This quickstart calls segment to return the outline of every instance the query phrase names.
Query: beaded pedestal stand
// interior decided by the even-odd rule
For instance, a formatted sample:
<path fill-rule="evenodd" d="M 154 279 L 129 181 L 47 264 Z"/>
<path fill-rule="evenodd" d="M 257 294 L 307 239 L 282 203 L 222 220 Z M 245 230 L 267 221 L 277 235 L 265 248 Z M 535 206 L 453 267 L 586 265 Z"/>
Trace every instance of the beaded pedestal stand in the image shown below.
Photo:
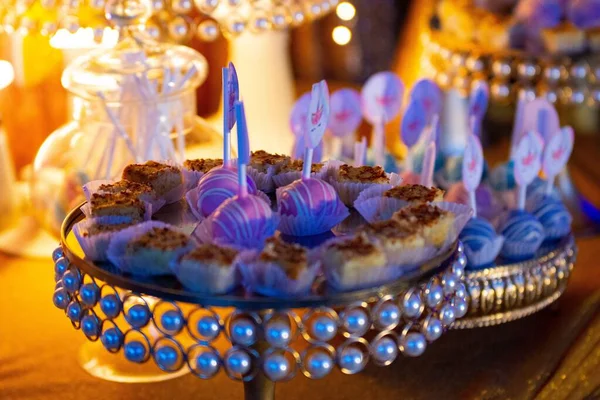
<path fill-rule="evenodd" d="M 113 353 L 123 352 L 126 359 L 135 363 L 144 363 L 151 360 L 165 372 L 174 372 L 186 369 L 201 379 L 209 379 L 222 371 L 234 380 L 243 382 L 246 399 L 271 399 L 274 394 L 274 383 L 288 381 L 300 372 L 311 379 L 325 378 L 336 365 L 343 373 L 353 374 L 361 371 L 369 361 L 381 365 L 390 365 L 401 354 L 411 357 L 420 356 L 429 344 L 437 340 L 452 323 L 467 313 L 467 289 L 464 283 L 464 267 L 466 262 L 461 243 L 456 244 L 445 254 L 421 267 L 426 272 L 378 287 L 343 293 L 329 293 L 325 291 L 299 298 L 279 299 L 239 295 L 207 296 L 182 289 L 174 280 L 164 279 L 147 281 L 123 276 L 108 265 L 97 265 L 85 260 L 71 231 L 73 225 L 84 217 L 78 209 L 70 213 L 63 224 L 61 245 L 53 254 L 57 281 L 53 299 L 55 305 L 63 310 L 75 328 L 80 329 L 90 341 L 100 341 L 106 350 Z"/>

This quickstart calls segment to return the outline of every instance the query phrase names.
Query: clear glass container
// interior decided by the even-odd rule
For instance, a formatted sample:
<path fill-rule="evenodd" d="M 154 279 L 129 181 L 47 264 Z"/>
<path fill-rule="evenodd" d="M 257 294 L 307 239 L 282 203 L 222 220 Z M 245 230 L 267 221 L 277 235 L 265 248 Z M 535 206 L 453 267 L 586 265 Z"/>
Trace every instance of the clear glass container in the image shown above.
<path fill-rule="evenodd" d="M 207 77 L 207 62 L 201 54 L 190 48 L 154 42 L 139 32 L 123 31 L 118 45 L 110 50 L 99 50 L 75 59 L 63 72 L 62 83 L 70 97 L 70 121 L 52 133 L 41 146 L 35 158 L 31 186 L 32 206 L 40 222 L 50 231 L 57 234 L 67 212 L 83 201 L 82 185 L 88 181 L 100 179 L 118 179 L 123 167 L 129 163 L 152 159 L 181 161 L 186 158 L 216 156 L 220 154 L 220 136 L 196 115 L 196 89 Z"/>

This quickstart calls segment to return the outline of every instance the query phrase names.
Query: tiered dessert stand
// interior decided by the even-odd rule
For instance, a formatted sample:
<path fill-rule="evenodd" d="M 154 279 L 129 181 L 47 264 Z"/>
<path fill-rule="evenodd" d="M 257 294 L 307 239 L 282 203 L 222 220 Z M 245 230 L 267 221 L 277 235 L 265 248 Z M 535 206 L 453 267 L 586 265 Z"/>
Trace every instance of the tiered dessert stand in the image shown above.
<path fill-rule="evenodd" d="M 278 299 L 233 293 L 219 296 L 208 296 L 184 290 L 176 281 L 165 278 L 143 280 L 123 275 L 107 264 L 95 264 L 84 259 L 71 230 L 74 224 L 85 217 L 78 208 L 70 213 L 63 224 L 61 245 L 53 254 L 57 281 L 53 299 L 55 305 L 63 310 L 75 328 L 80 329 L 90 341 L 100 341 L 109 353 L 123 352 L 126 359 L 134 363 L 154 362 L 160 369 L 171 373 L 186 368 L 201 379 L 209 379 L 222 372 L 233 380 L 243 382 L 246 399 L 273 399 L 275 382 L 286 382 L 300 373 L 311 379 L 325 378 L 336 365 L 345 374 L 359 373 L 370 362 L 387 367 L 400 355 L 418 357 L 450 327 L 465 328 L 495 324 L 521 317 L 536 311 L 555 300 L 564 290 L 575 255 L 574 241 L 571 237 L 537 260 L 465 274 L 466 260 L 461 243 L 457 243 L 446 253 L 422 266 L 414 275 L 378 287 L 342 293 L 330 292 L 321 284 L 314 294 L 298 298 Z M 464 320 L 469 306 L 473 309 Z"/>

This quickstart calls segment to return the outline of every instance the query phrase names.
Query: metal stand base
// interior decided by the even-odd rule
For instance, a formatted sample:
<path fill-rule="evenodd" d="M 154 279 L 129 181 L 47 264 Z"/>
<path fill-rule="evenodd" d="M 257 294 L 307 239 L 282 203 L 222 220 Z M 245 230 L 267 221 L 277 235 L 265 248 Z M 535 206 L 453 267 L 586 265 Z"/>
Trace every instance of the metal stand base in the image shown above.
<path fill-rule="evenodd" d="M 259 373 L 254 379 L 248 382 L 244 382 L 244 396 L 245 400 L 274 400 L 275 396 L 275 383 L 267 378 L 263 373 Z"/>

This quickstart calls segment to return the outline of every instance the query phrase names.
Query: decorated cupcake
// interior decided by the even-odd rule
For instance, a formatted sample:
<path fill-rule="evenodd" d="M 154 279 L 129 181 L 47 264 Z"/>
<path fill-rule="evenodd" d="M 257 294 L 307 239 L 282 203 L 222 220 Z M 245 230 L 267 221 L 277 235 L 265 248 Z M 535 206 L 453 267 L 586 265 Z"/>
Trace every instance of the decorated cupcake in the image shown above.
<path fill-rule="evenodd" d="M 289 156 L 276 154 L 271 154 L 263 150 L 259 150 L 251 153 L 250 163 L 248 166 L 248 174 L 256 183 L 258 189 L 266 193 L 272 193 L 275 189 L 275 185 L 273 181 L 273 176 L 280 171 L 283 166 L 291 161 Z"/>
<path fill-rule="evenodd" d="M 223 159 L 199 159 L 185 160 L 183 166 L 182 170 L 186 187 L 188 191 L 196 187 L 201 177 L 213 169 L 223 166 Z"/>
<path fill-rule="evenodd" d="M 358 233 L 363 233 L 381 246 L 386 256 L 388 264 L 395 266 L 416 266 L 421 262 L 433 254 L 426 248 L 426 243 L 421 230 L 418 226 L 407 224 L 403 224 L 395 220 L 388 220 L 366 225 L 358 229 Z"/>
<path fill-rule="evenodd" d="M 365 219 L 371 223 L 390 219 L 395 212 L 408 205 L 424 204 L 443 200 L 444 191 L 433 187 L 428 187 L 418 184 L 408 184 L 393 187 L 390 185 L 383 185 L 374 187 L 363 191 L 355 202 L 354 206 L 361 214 Z"/>
<path fill-rule="evenodd" d="M 113 237 L 107 251 L 108 259 L 123 272 L 135 275 L 148 276 L 166 275 L 171 274 L 170 266 L 178 256 L 192 249 L 196 244 L 194 240 L 173 226 L 156 221 L 148 221 L 117 232 Z"/>
<path fill-rule="evenodd" d="M 236 260 L 239 252 L 233 248 L 211 244 L 202 244 L 195 247 L 188 252 L 180 256 L 171 266 L 173 272 L 182 285 L 191 290 L 198 292 L 209 294 L 221 294 L 226 293 L 232 290 L 240 283 L 236 269 Z"/>
<path fill-rule="evenodd" d="M 444 210 L 435 205 L 425 204 L 418 204 L 420 205 L 411 206 L 401 209 L 393 215 L 393 219 L 404 225 L 413 226 L 421 230 L 426 240 L 435 246 L 440 247 L 444 244 L 451 233 L 454 222 L 455 216 L 452 212 Z"/>
<path fill-rule="evenodd" d="M 96 193 L 92 194 L 90 201 L 81 208 L 86 217 L 94 219 L 99 223 L 106 224 L 117 224 L 131 222 L 140 222 L 150 219 L 152 212 L 151 205 L 142 201 L 134 194 L 127 192 L 119 192 L 115 193 Z"/>
<path fill-rule="evenodd" d="M 94 261 L 107 261 L 107 251 L 111 240 L 115 233 L 132 226 L 132 223 L 110 224 L 100 224 L 91 219 L 86 219 L 75 224 L 73 231 L 77 240 L 87 259 Z"/>
<path fill-rule="evenodd" d="M 240 267 L 242 273 L 244 284 L 249 291 L 268 296 L 281 297 L 306 294 L 310 290 L 320 266 L 320 262 L 309 260 L 307 251 L 304 247 L 286 242 L 277 237 L 273 237 L 266 240 L 264 248 L 259 253 L 247 254 L 243 255 Z"/>
<path fill-rule="evenodd" d="M 394 186 L 399 184 L 401 180 L 399 176 L 393 173 L 388 175 L 381 167 L 377 166 L 373 167 L 367 166 L 354 167 L 347 164 L 342 164 L 337 170 L 333 172 L 330 181 L 331 185 L 335 188 L 343 203 L 348 206 L 352 206 L 362 191 L 377 185 L 390 185 Z"/>
<path fill-rule="evenodd" d="M 122 174 L 122 179 L 133 182 L 145 184 L 151 186 L 156 195 L 162 198 L 168 204 L 181 200 L 185 192 L 185 187 L 181 170 L 175 166 L 154 161 L 148 161 L 143 164 L 131 164 L 126 166 Z"/>
<path fill-rule="evenodd" d="M 349 290 L 372 286 L 381 283 L 398 278 L 402 272 L 399 268 L 387 267 L 387 261 L 384 250 L 379 245 L 372 241 L 365 234 L 355 234 L 332 240 L 323 245 L 320 249 L 324 272 L 327 277 L 328 284 L 337 290 Z"/>

